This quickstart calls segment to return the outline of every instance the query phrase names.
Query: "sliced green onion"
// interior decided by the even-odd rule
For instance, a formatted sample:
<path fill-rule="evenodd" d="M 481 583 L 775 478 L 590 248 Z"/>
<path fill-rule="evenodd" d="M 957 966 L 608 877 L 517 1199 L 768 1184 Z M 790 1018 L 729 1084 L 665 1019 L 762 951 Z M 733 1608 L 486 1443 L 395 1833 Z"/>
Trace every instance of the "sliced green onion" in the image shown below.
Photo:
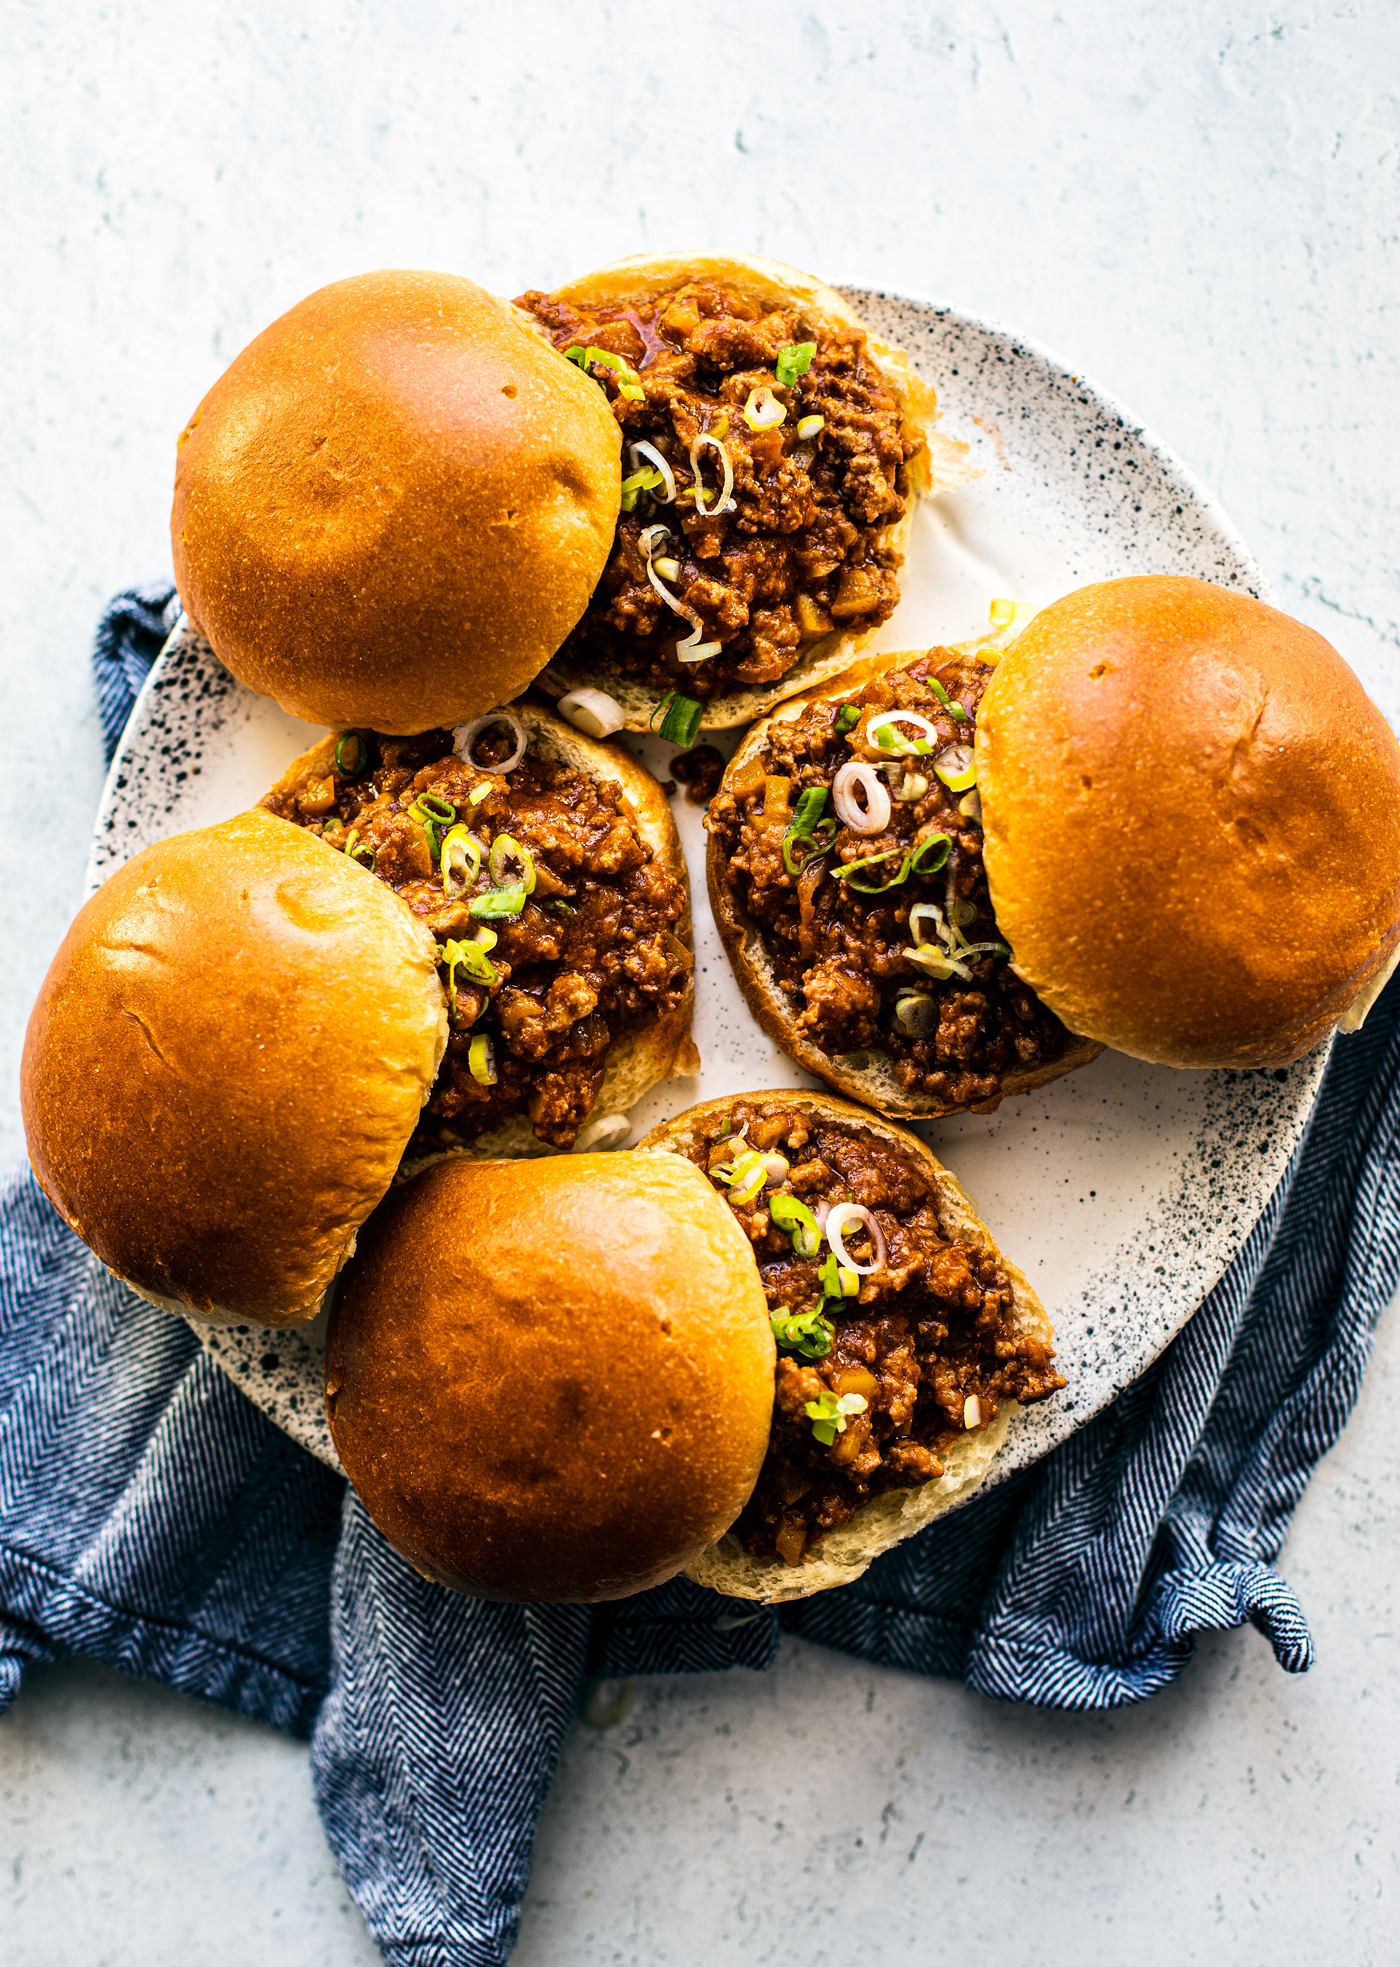
<path fill-rule="evenodd" d="M 549 898 L 542 903 L 543 908 L 557 915 L 568 917 L 574 916 L 577 912 L 575 907 L 561 898 Z"/>
<path fill-rule="evenodd" d="M 526 898 L 526 891 L 523 885 L 495 888 L 473 898 L 469 905 L 469 915 L 481 919 L 495 919 L 517 916 L 522 912 Z"/>
<path fill-rule="evenodd" d="M 351 730 L 343 733 L 337 742 L 334 754 L 334 769 L 340 776 L 350 779 L 359 778 L 369 766 L 371 751 L 368 733 L 356 730 Z M 355 748 L 354 764 L 346 764 L 344 755 L 346 747 L 352 743 Z"/>
<path fill-rule="evenodd" d="M 486 954 L 483 947 L 471 939 L 461 940 L 449 939 L 443 944 L 442 955 L 448 966 L 448 995 L 452 1021 L 456 1022 L 457 1010 L 455 977 L 457 968 L 460 964 L 473 981 L 489 988 L 499 981 L 498 973 Z"/>
<path fill-rule="evenodd" d="M 862 893 L 879 893 L 898 885 L 907 879 L 909 870 L 909 861 L 900 848 L 896 847 L 871 856 L 856 859 L 832 871 L 837 880 L 849 880 L 853 890 Z M 902 856 L 901 866 L 887 881 L 879 882 L 862 881 L 853 878 L 861 871 L 887 861 L 897 856 Z"/>
<path fill-rule="evenodd" d="M 576 346 L 565 351 L 565 357 L 585 371 L 596 364 L 618 375 L 619 394 L 630 400 L 642 400 L 646 392 L 637 384 L 635 371 L 620 357 L 608 350 L 592 345 L 582 347 Z"/>
<path fill-rule="evenodd" d="M 785 420 L 786 409 L 773 394 L 770 386 L 760 385 L 751 390 L 743 406 L 742 414 L 750 429 L 757 432 L 775 428 Z"/>
<path fill-rule="evenodd" d="M 813 1436 L 824 1445 L 832 1445 L 837 1434 L 845 1431 L 849 1417 L 865 1412 L 869 1404 L 863 1395 L 855 1394 L 838 1396 L 826 1390 L 815 1400 L 804 1404 L 804 1411 L 811 1420 Z"/>
<path fill-rule="evenodd" d="M 471 1039 L 468 1054 L 469 1071 L 480 1084 L 491 1086 L 497 1083 L 493 1043 L 490 1037 L 483 1033 Z"/>
<path fill-rule="evenodd" d="M 630 475 L 621 482 L 621 510 L 626 513 L 634 510 L 641 494 L 651 490 L 664 483 L 662 473 L 653 467 L 645 468 Z"/>
<path fill-rule="evenodd" d="M 798 377 L 807 374 L 817 349 L 814 342 L 785 345 L 779 352 L 776 361 L 776 380 L 779 386 L 790 388 L 794 385 Z"/>
<path fill-rule="evenodd" d="M 905 1035 L 913 1040 L 928 1036 L 937 1020 L 936 1000 L 925 991 L 909 991 L 898 997 L 895 1008 L 895 1019 Z"/>
<path fill-rule="evenodd" d="M 962 704 L 952 700 L 943 684 L 936 677 L 928 677 L 928 683 L 936 697 L 946 711 L 957 720 L 967 721 L 968 714 Z"/>
<path fill-rule="evenodd" d="M 782 857 L 787 872 L 794 878 L 813 857 L 829 850 L 837 831 L 837 822 L 833 816 L 822 817 L 828 790 L 824 787 L 808 787 L 800 795 L 792 823 L 784 835 L 782 843 Z M 808 843 L 795 865 L 794 850 L 804 842 Z"/>
<path fill-rule="evenodd" d="M 794 1315 L 782 1308 L 769 1317 L 775 1341 L 780 1350 L 812 1360 L 824 1357 L 830 1352 L 834 1339 L 834 1328 L 818 1309 Z"/>
<path fill-rule="evenodd" d="M 485 926 L 480 926 L 472 934 L 471 941 L 485 951 L 489 951 L 497 945 L 499 938 L 496 932 Z"/>
<path fill-rule="evenodd" d="M 477 806 L 490 795 L 493 788 L 489 782 L 485 782 L 474 787 L 469 795 L 469 803 L 473 806 Z"/>
<path fill-rule="evenodd" d="M 859 706 L 848 704 L 841 707 L 834 721 L 833 732 L 838 737 L 843 736 L 858 724 L 862 713 Z"/>
<path fill-rule="evenodd" d="M 450 899 L 457 899 L 468 893 L 475 884 L 480 871 L 483 845 L 461 823 L 450 829 L 443 840 L 440 854 L 443 892 Z"/>
<path fill-rule="evenodd" d="M 347 837 L 343 852 L 346 858 L 364 865 L 370 872 L 374 872 L 377 859 L 377 853 L 366 844 L 360 841 L 358 829 L 352 829 Z"/>
<path fill-rule="evenodd" d="M 736 1207 L 742 1207 L 755 1200 L 765 1185 L 767 1172 L 762 1156 L 754 1149 L 739 1156 L 728 1168 L 716 1168 L 711 1174 L 730 1188 L 730 1203 Z"/>
<path fill-rule="evenodd" d="M 817 435 L 824 428 L 825 420 L 823 415 L 815 414 L 800 419 L 796 426 L 796 432 L 799 438 L 805 440 Z"/>
<path fill-rule="evenodd" d="M 456 820 L 456 809 L 450 803 L 429 794 L 419 794 L 408 808 L 409 816 L 424 828 L 432 858 L 438 860 L 440 853 L 443 829 Z"/>
<path fill-rule="evenodd" d="M 951 792 L 963 793 L 976 784 L 977 770 L 973 748 L 969 745 L 959 745 L 947 748 L 933 762 L 933 768 L 937 776 Z"/>
<path fill-rule="evenodd" d="M 911 850 L 909 858 L 909 872 L 918 875 L 925 875 L 940 871 L 947 863 L 951 847 L 951 838 L 945 834 L 936 832 L 927 835 Z"/>
<path fill-rule="evenodd" d="M 451 802 L 428 793 L 420 793 L 415 803 L 440 824 L 447 825 L 456 820 L 456 808 Z"/>
<path fill-rule="evenodd" d="M 532 893 L 536 884 L 536 872 L 530 852 L 509 834 L 501 833 L 496 836 L 491 846 L 488 865 L 491 881 L 498 888 L 521 887 L 525 895 Z"/>
<path fill-rule="evenodd" d="M 654 731 L 660 718 L 659 734 L 663 740 L 685 747 L 692 746 L 698 731 L 702 714 L 702 704 L 672 689 L 658 704 L 649 723 Z"/>
<path fill-rule="evenodd" d="M 794 1253 L 807 1258 L 815 1255 L 820 1246 L 820 1232 L 814 1213 L 796 1197 L 780 1193 L 773 1196 L 769 1204 L 769 1212 L 772 1222 L 790 1234 Z"/>
<path fill-rule="evenodd" d="M 837 1299 L 858 1296 L 860 1287 L 859 1275 L 854 1271 L 840 1264 L 834 1253 L 829 1253 L 818 1270 L 818 1278 L 826 1298 Z"/>

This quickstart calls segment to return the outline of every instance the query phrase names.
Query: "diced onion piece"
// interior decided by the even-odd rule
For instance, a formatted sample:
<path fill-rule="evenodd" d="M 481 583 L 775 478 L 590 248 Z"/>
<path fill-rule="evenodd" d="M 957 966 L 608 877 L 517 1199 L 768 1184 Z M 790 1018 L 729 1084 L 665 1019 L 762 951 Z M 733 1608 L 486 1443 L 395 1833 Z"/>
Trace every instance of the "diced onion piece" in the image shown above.
<path fill-rule="evenodd" d="M 785 824 L 790 823 L 792 818 L 790 802 L 792 781 L 790 777 L 769 773 L 764 780 L 763 815 L 767 818 L 781 818 Z"/>
<path fill-rule="evenodd" d="M 497 1083 L 495 1067 L 493 1042 L 487 1034 L 479 1034 L 470 1041 L 468 1056 L 469 1069 L 474 1079 L 485 1085 L 493 1085 Z"/>
<path fill-rule="evenodd" d="M 839 1203 L 831 1209 L 826 1219 L 825 1234 L 830 1247 L 840 1264 L 862 1276 L 883 1268 L 887 1260 L 887 1248 L 884 1236 L 873 1214 L 863 1206 L 853 1203 Z M 859 1264 L 846 1250 L 843 1239 L 844 1233 L 858 1222 L 864 1224 L 874 1245 L 875 1260 L 868 1264 Z"/>
<path fill-rule="evenodd" d="M 970 1395 L 965 1398 L 963 1409 L 963 1425 L 966 1430 L 978 1429 L 982 1424 L 982 1418 L 980 1401 L 977 1395 Z"/>
<path fill-rule="evenodd" d="M 836 773 L 832 786 L 833 803 L 841 822 L 857 834 L 876 835 L 888 826 L 891 814 L 890 793 L 874 769 L 866 764 L 855 760 L 846 762 Z M 866 805 L 863 812 L 854 797 L 857 785 L 865 793 Z"/>
<path fill-rule="evenodd" d="M 815 436 L 823 429 L 825 421 L 824 415 L 814 414 L 801 418 L 796 425 L 796 434 L 801 439 L 806 440 Z"/>
<path fill-rule="evenodd" d="M 778 1151 L 770 1151 L 762 1156 L 766 1173 L 765 1178 L 765 1187 L 777 1187 L 786 1179 L 790 1171 L 790 1164 L 787 1158 Z"/>
<path fill-rule="evenodd" d="M 732 496 L 734 480 L 733 467 L 727 450 L 719 440 L 721 434 L 716 426 L 715 430 L 700 433 L 691 444 L 689 456 L 694 478 L 694 509 L 700 517 L 720 516 L 736 508 L 736 502 Z M 699 463 L 699 452 L 703 446 L 712 446 L 719 455 L 724 476 L 714 506 L 704 504 L 704 490 Z M 728 428 L 727 419 L 723 428 Z"/>
<path fill-rule="evenodd" d="M 625 714 L 615 698 L 594 687 L 585 687 L 568 693 L 559 699 L 556 708 L 574 726 L 595 739 L 605 739 L 625 727 Z"/>
<path fill-rule="evenodd" d="M 930 746 L 938 740 L 938 733 L 934 724 L 920 713 L 906 710 L 895 710 L 878 714 L 867 721 L 865 741 L 879 749 L 903 756 L 913 755 L 917 746 L 892 728 L 898 725 L 910 725 L 916 728 L 919 736 Z M 884 729 L 891 729 L 891 741 L 887 743 L 877 734 Z"/>
<path fill-rule="evenodd" d="M 518 765 L 526 750 L 528 742 L 524 726 L 516 715 L 506 708 L 499 708 L 453 731 L 454 753 L 472 769 L 506 775 Z M 509 727 L 515 739 L 515 748 L 505 761 L 487 766 L 478 763 L 472 754 L 472 743 L 483 730 L 502 722 Z"/>
<path fill-rule="evenodd" d="M 639 468 L 639 457 L 643 458 L 662 474 L 665 498 L 657 497 L 657 503 L 672 503 L 676 497 L 676 483 L 670 466 L 664 455 L 648 441 L 636 441 L 629 445 L 629 454 L 634 472 Z"/>
<path fill-rule="evenodd" d="M 778 427 L 785 419 L 786 409 L 773 394 L 770 386 L 760 385 L 751 390 L 745 402 L 742 413 L 747 424 L 753 431 L 762 431 Z"/>
<path fill-rule="evenodd" d="M 658 576 L 662 579 L 668 581 L 674 581 L 679 579 L 681 571 L 681 563 L 676 558 L 669 556 L 655 558 L 652 563 Z"/>
<path fill-rule="evenodd" d="M 928 792 L 928 780 L 924 775 L 905 770 L 900 784 L 893 792 L 893 798 L 903 803 L 913 803 L 923 798 Z"/>
<path fill-rule="evenodd" d="M 620 1147 L 631 1131 L 631 1121 L 625 1114 L 606 1114 L 587 1119 L 581 1127 L 574 1143 L 572 1152 L 607 1151 Z"/>
<path fill-rule="evenodd" d="M 975 788 L 960 798 L 958 810 L 963 817 L 970 819 L 976 824 L 982 825 L 982 812 L 980 792 Z"/>
<path fill-rule="evenodd" d="M 867 1410 L 868 1402 L 865 1396 L 857 1393 L 839 1395 L 836 1405 L 838 1414 L 849 1417 L 861 1414 Z"/>
<path fill-rule="evenodd" d="M 950 791 L 961 793 L 975 785 L 977 776 L 975 759 L 972 745 L 956 745 L 946 748 L 933 762 L 933 768 L 937 776 Z"/>

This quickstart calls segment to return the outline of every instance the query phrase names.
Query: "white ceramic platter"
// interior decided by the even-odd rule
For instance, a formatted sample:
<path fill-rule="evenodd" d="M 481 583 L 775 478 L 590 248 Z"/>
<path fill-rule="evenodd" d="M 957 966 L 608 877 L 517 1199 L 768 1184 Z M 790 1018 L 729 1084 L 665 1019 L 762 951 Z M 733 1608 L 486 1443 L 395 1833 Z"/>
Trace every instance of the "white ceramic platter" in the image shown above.
<path fill-rule="evenodd" d="M 1242 1245 L 1301 1137 L 1326 1057 L 1322 1051 L 1284 1071 L 1181 1073 L 1105 1053 L 1094 1064 L 996 1112 L 929 1124 L 924 1135 L 970 1188 L 1006 1253 L 1026 1270 L 1053 1315 L 1066 1391 L 1018 1417 L 997 1471 L 1001 1477 L 1047 1453 L 1141 1373 L 1178 1331 Z M 873 647 L 920 648 L 980 631 L 997 596 L 1041 603 L 1088 581 L 1139 572 L 1191 574 L 1266 596 L 1261 573 L 1217 506 L 1182 464 L 1111 401 L 1042 350 L 947 308 L 854 289 L 850 299 L 885 339 L 906 347 L 939 394 L 945 431 L 968 441 L 984 475 L 974 486 L 921 507 L 905 571 L 902 604 Z M 172 636 L 138 701 L 107 782 L 94 836 L 90 886 L 153 839 L 224 818 L 252 804 L 319 733 L 236 684 L 184 624 Z M 633 1138 L 694 1101 L 740 1091 L 809 1084 L 748 1017 L 705 905 L 703 815 L 678 792 L 674 804 L 695 891 L 700 1076 L 660 1086 L 634 1111 Z M 322 1406 L 320 1322 L 293 1332 L 197 1328 L 218 1365 L 294 1439 L 335 1466 Z M 633 746 L 662 779 L 673 748 L 649 739 Z"/>

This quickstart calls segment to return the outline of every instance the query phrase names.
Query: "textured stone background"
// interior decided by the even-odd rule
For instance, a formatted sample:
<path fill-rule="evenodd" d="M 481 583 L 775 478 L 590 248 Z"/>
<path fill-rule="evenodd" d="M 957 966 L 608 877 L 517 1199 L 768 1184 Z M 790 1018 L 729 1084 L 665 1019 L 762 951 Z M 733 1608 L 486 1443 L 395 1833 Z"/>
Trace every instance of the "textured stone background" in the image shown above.
<path fill-rule="evenodd" d="M 1217 489 L 1287 606 L 1332 638 L 1399 722 L 1396 412 L 1400 404 L 1400 11 L 1388 5 L 1039 3 L 602 5 L 251 4 L 10 3 L 0 24 L 3 368 L 0 625 L 5 863 L 0 925 L 4 1151 L 20 1151 L 13 1071 L 30 999 L 76 902 L 102 768 L 85 662 L 94 617 L 111 589 L 164 570 L 174 434 L 219 369 L 261 325 L 323 280 L 380 263 L 456 267 L 510 293 L 647 245 L 752 245 L 827 274 L 945 299 L 1038 337 L 1131 405 Z M 543 1824 L 518 1963 L 900 1962 L 994 1946 L 1017 1962 L 1356 1961 L 1395 1959 L 1397 1678 L 1393 1668 L 1400 1476 L 1390 1405 L 1400 1373 L 1393 1318 L 1357 1415 L 1305 1498 L 1285 1559 L 1320 1642 L 1314 1674 L 1286 1681 L 1252 1632 L 1208 1643 L 1183 1685 L 1143 1710 L 1090 1719 L 1039 1715 L 792 1645 L 771 1676 L 652 1683 L 624 1728 L 571 1736 Z M 375 1955 L 318 1832 L 302 1750 L 263 1729 L 91 1667 L 36 1672 L 0 1735 L 0 1959 L 19 1967 L 369 1963 Z"/>

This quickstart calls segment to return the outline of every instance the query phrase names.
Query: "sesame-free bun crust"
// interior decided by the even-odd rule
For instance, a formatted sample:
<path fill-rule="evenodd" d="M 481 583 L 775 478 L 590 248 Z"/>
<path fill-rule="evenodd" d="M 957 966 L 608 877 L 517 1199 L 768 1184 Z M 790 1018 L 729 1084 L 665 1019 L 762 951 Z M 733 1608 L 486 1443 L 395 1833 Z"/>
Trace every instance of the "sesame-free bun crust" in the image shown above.
<path fill-rule="evenodd" d="M 731 1596 L 770 1603 L 806 1597 L 854 1581 L 877 1557 L 969 1497 L 985 1481 L 1005 1441 L 1017 1403 L 1005 1402 L 995 1420 L 956 1441 L 946 1455 L 944 1474 L 917 1487 L 888 1491 L 862 1506 L 845 1525 L 826 1534 L 798 1567 L 776 1558 L 751 1556 L 731 1531 L 692 1563 L 687 1574 L 695 1581 Z M 853 1136 L 873 1136 L 924 1168 L 936 1191 L 938 1216 L 945 1235 L 990 1252 L 1008 1276 L 1018 1325 L 1051 1345 L 1054 1333 L 1047 1312 L 1022 1271 L 1003 1257 L 968 1192 L 917 1136 L 849 1103 L 821 1093 L 781 1089 L 768 1092 L 748 1092 L 698 1104 L 654 1129 L 639 1146 L 638 1153 L 682 1154 L 703 1139 L 704 1121 L 732 1110 L 739 1097 L 747 1104 L 780 1104 Z"/>
<path fill-rule="evenodd" d="M 1348 666 L 1318 633 L 1250 596 L 1194 579 L 1148 575 L 1081 588 L 1036 615 L 1001 660 L 978 713 L 977 754 L 990 896 L 1019 973 L 1064 1022 L 1138 1058 L 1175 1066 L 1251 1068 L 1284 1064 L 1310 1050 L 1364 1001 L 1400 948 L 1400 745 Z"/>
<path fill-rule="evenodd" d="M 780 262 L 754 255 L 709 253 L 632 256 L 555 288 L 554 297 L 576 305 L 626 306 L 647 303 L 689 282 L 713 281 L 766 310 L 799 309 L 804 330 L 834 331 L 866 326 L 842 295 L 818 279 Z M 968 462 L 968 446 L 935 431 L 938 413 L 934 389 L 917 375 L 907 355 L 867 331 L 869 354 L 897 396 L 907 420 L 925 429 L 927 447 L 909 462 L 910 495 L 905 515 L 883 535 L 894 549 L 905 551 L 918 496 L 967 484 L 979 474 Z M 814 645 L 786 675 L 768 686 L 735 690 L 710 700 L 703 706 L 701 730 L 732 728 L 747 724 L 781 700 L 844 668 L 875 631 L 835 631 Z M 540 681 L 558 695 L 587 681 L 607 690 L 622 706 L 632 730 L 646 730 L 660 693 L 635 679 L 561 663 L 551 663 Z"/>
<path fill-rule="evenodd" d="M 930 1119 L 965 1110 L 935 1096 L 909 1093 L 896 1079 L 894 1056 L 878 1047 L 847 1055 L 830 1055 L 796 1027 L 801 1006 L 782 989 L 775 964 L 760 930 L 724 880 L 720 843 L 711 834 L 706 849 L 707 885 L 713 915 L 736 979 L 751 1013 L 769 1036 L 795 1062 L 839 1092 L 896 1119 Z M 833 680 L 784 703 L 745 735 L 726 770 L 728 784 L 754 756 L 765 749 L 769 732 L 779 720 L 794 721 L 813 703 L 842 701 L 871 678 L 914 661 L 923 651 L 903 651 L 862 658 Z M 1014 1070 L 1003 1075 L 1002 1096 L 973 1110 L 993 1111 L 1003 1098 L 1015 1098 L 1092 1061 L 1104 1048 L 1096 1041 L 1072 1036 L 1060 1058 L 1048 1064 Z"/>
<path fill-rule="evenodd" d="M 389 1185 L 442 1058 L 448 1022 L 431 939 L 397 896 L 307 833 L 258 810 L 154 844 L 112 875 L 78 914 L 49 970 L 27 1028 L 21 1075 L 22 1117 L 38 1182 L 73 1229 L 112 1271 L 154 1302 L 216 1321 L 288 1326 L 313 1317 L 365 1219 Z"/>
<path fill-rule="evenodd" d="M 444 1161 L 396 1191 L 368 1224 L 332 1307 L 326 1368 L 327 1414 L 340 1459 L 380 1531 L 426 1576 L 477 1597 L 508 1601 L 595 1601 L 625 1597 L 672 1577 L 721 1535 L 748 1500 L 766 1452 L 773 1396 L 774 1348 L 764 1295 L 748 1239 L 703 1174 L 674 1158 L 625 1153 L 566 1157 L 524 1164 Z"/>
<path fill-rule="evenodd" d="M 599 782 L 610 780 L 620 784 L 643 838 L 665 870 L 685 889 L 686 909 L 674 932 L 686 951 L 694 950 L 688 870 L 669 803 L 653 775 L 619 747 L 591 740 L 548 710 L 524 701 L 510 707 L 525 729 L 532 752 L 563 763 Z M 701 1065 L 690 1035 L 695 995 L 693 961 L 684 998 L 674 1011 L 614 1040 L 607 1055 L 603 1082 L 585 1125 L 626 1112 L 660 1079 L 694 1075 Z M 553 1155 L 559 1151 L 537 1137 L 526 1113 L 508 1115 L 498 1126 L 447 1153 L 491 1160 Z M 332 769 L 338 735 L 333 732 L 293 763 L 272 790 L 277 793 L 295 793 L 310 781 L 324 778 Z M 403 1175 L 413 1174 L 437 1157 L 419 1157 L 404 1164 Z"/>
<path fill-rule="evenodd" d="M 610 552 L 620 499 L 620 434 L 598 387 L 541 340 L 508 303 L 455 274 L 387 269 L 339 281 L 309 296 L 256 337 L 206 395 L 179 440 L 171 532 L 176 578 L 184 605 L 226 666 L 247 686 L 311 722 L 407 733 L 468 719 L 525 688 L 582 615 Z"/>

